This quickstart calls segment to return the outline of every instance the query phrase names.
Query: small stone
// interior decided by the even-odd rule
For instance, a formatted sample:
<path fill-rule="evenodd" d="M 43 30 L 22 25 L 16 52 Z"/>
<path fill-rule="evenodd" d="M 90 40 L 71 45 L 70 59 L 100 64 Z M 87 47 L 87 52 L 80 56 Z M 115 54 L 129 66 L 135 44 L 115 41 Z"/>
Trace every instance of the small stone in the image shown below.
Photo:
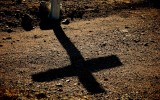
<path fill-rule="evenodd" d="M 66 82 L 70 82 L 69 78 L 67 81 L 66 79 Z"/>
<path fill-rule="evenodd" d="M 107 77 L 106 79 L 105 77 L 104 81 L 108 81 Z"/>
<path fill-rule="evenodd" d="M 57 91 L 62 92 L 64 90 L 60 89 L 57 89 Z"/>
<path fill-rule="evenodd" d="M 41 86 L 39 85 L 35 86 L 38 88 Z"/>
<path fill-rule="evenodd" d="M 126 33 L 130 32 L 126 29 L 120 30 L 122 33 Z"/>
<path fill-rule="evenodd" d="M 7 28 L 9 28 L 8 24 L 6 27 Z"/>
<path fill-rule="evenodd" d="M 36 90 L 32 89 L 31 92 L 36 92 Z"/>
<path fill-rule="evenodd" d="M 150 44 L 146 43 L 145 42 L 144 46 L 148 46 Z"/>
<path fill-rule="evenodd" d="M 62 22 L 62 24 L 64 24 L 68 25 L 70 23 L 69 19 L 64 19 Z"/>
<path fill-rule="evenodd" d="M 108 44 L 104 43 L 100 45 L 102 46 L 100 47 L 104 47 Z"/>
<path fill-rule="evenodd" d="M 76 83 L 73 84 L 74 86 L 78 84 Z"/>
<path fill-rule="evenodd" d="M 127 34 L 126 37 L 131 37 L 131 34 Z"/>
<path fill-rule="evenodd" d="M 57 87 L 62 87 L 64 86 L 60 83 L 56 84 Z"/>
<path fill-rule="evenodd" d="M 123 39 L 123 42 L 126 38 L 127 37 L 123 37 L 122 41 Z"/>
<path fill-rule="evenodd" d="M 141 33 L 141 35 L 145 35 L 145 33 Z"/>

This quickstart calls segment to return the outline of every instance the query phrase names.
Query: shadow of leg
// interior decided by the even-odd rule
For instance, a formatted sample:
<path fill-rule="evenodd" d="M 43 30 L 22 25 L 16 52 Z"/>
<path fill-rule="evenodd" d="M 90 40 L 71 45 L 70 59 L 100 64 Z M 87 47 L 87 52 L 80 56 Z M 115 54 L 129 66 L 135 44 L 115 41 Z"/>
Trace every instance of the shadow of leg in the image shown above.
<path fill-rule="evenodd" d="M 75 68 L 75 72 L 76 72 L 79 79 L 79 80 L 82 84 L 87 90 L 88 92 L 93 93 L 100 93 L 105 92 L 105 91 L 96 80 L 93 76 L 91 72 L 87 69 L 87 66 L 85 66 L 85 61 L 80 52 L 69 39 L 65 34 L 62 28 L 60 27 L 62 26 L 58 26 L 53 28 L 55 34 L 57 38 L 65 49 L 70 57 L 71 62 L 73 67 L 75 67 L 74 70 Z"/>

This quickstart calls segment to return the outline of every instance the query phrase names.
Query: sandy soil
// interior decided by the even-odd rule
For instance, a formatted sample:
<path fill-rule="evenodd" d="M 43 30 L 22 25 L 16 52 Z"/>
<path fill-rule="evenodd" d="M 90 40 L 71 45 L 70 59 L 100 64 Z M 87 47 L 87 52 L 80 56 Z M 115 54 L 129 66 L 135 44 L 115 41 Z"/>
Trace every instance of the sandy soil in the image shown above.
<path fill-rule="evenodd" d="M 158 100 L 160 97 L 160 46 L 160 9 L 154 8 L 142 7 L 144 8 L 125 9 L 114 11 L 102 17 L 93 17 L 78 19 L 76 19 L 68 25 L 54 26 L 53 29 L 47 30 L 42 30 L 37 27 L 31 31 L 27 32 L 19 30 L 10 33 L 4 32 L 0 32 L 0 99 L 5 100 L 14 100 L 18 99 L 23 100 L 41 99 L 62 100 L 132 100 Z"/>

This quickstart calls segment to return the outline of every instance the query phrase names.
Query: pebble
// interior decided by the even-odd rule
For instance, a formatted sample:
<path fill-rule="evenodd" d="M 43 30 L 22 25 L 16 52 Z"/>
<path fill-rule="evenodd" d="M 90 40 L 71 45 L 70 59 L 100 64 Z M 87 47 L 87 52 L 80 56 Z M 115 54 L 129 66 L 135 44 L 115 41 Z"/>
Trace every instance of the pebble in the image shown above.
<path fill-rule="evenodd" d="M 74 86 L 79 84 L 76 83 L 73 84 Z"/>
<path fill-rule="evenodd" d="M 62 22 L 62 24 L 68 25 L 70 23 L 69 19 L 64 19 Z"/>
<path fill-rule="evenodd" d="M 11 28 L 7 25 L 6 25 L 4 30 L 2 30 L 9 33 L 13 32 L 13 29 Z"/>
<path fill-rule="evenodd" d="M 57 89 L 57 91 L 62 92 L 64 90 L 60 89 Z"/>
<path fill-rule="evenodd" d="M 31 92 L 38 92 L 36 90 L 32 89 Z"/>
<path fill-rule="evenodd" d="M 8 24 L 7 26 L 4 27 L 9 28 Z"/>
<path fill-rule="evenodd" d="M 56 84 L 57 87 L 62 87 L 64 86 L 60 83 Z"/>
<path fill-rule="evenodd" d="M 122 41 L 123 39 L 123 42 L 126 38 L 127 37 L 123 37 Z"/>
<path fill-rule="evenodd" d="M 69 78 L 67 81 L 66 79 L 66 82 L 70 82 Z"/>
<path fill-rule="evenodd" d="M 146 43 L 145 42 L 144 46 L 148 46 L 150 44 Z"/>
<path fill-rule="evenodd" d="M 108 81 L 108 79 L 106 78 L 104 78 L 104 81 Z"/>
<path fill-rule="evenodd" d="M 131 34 L 127 34 L 126 37 L 131 37 Z"/>
<path fill-rule="evenodd" d="M 141 35 L 145 35 L 145 33 L 141 33 Z"/>
<path fill-rule="evenodd" d="M 102 46 L 100 47 L 104 47 L 108 44 L 104 43 L 100 45 Z"/>
<path fill-rule="evenodd" d="M 38 88 L 42 86 L 38 85 L 36 87 Z"/>
<path fill-rule="evenodd" d="M 130 32 L 126 29 L 120 30 L 122 33 L 126 33 Z"/>

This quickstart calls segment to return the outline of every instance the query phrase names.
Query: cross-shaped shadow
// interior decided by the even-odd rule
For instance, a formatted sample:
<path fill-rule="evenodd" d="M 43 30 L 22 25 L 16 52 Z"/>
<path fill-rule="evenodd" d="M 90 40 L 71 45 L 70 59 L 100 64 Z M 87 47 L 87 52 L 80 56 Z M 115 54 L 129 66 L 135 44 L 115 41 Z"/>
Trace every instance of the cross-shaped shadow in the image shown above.
<path fill-rule="evenodd" d="M 52 69 L 45 72 L 41 72 L 36 74 L 33 74 L 32 77 L 33 81 L 40 82 L 47 82 L 58 79 L 62 78 L 67 77 L 77 76 L 79 80 L 87 91 L 94 94 L 97 93 L 101 93 L 105 92 L 105 91 L 102 86 L 98 83 L 92 74 L 92 72 L 94 72 L 105 69 L 116 67 L 122 65 L 122 64 L 118 57 L 114 55 L 112 55 L 110 56 L 97 58 L 85 61 L 80 52 L 74 45 L 70 40 L 65 34 L 61 26 L 54 26 L 53 30 L 57 38 L 62 45 L 65 49 L 69 56 L 70 57 L 71 65 L 61 68 L 56 69 Z"/>

